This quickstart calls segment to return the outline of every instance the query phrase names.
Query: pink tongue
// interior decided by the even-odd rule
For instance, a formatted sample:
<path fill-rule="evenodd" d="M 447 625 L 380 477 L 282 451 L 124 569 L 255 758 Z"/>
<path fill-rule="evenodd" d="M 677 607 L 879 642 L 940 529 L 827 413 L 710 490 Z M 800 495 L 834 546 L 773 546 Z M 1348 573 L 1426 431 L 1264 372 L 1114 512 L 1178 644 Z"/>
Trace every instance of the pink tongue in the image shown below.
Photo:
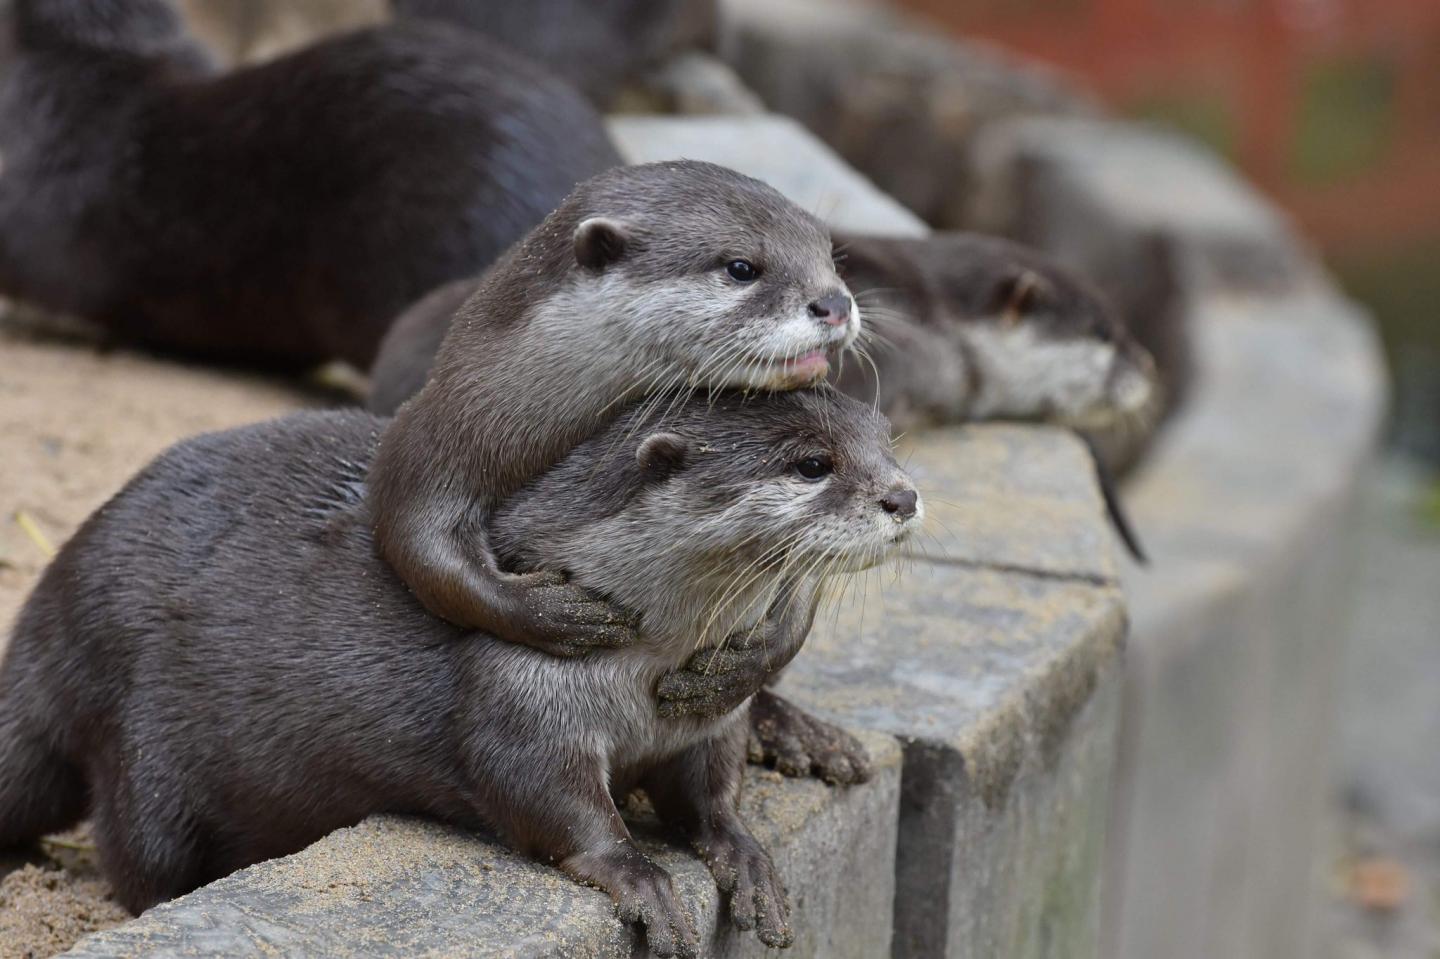
<path fill-rule="evenodd" d="M 816 350 L 792 359 L 786 359 L 785 365 L 793 368 L 814 365 L 818 362 L 825 362 L 825 350 Z"/>

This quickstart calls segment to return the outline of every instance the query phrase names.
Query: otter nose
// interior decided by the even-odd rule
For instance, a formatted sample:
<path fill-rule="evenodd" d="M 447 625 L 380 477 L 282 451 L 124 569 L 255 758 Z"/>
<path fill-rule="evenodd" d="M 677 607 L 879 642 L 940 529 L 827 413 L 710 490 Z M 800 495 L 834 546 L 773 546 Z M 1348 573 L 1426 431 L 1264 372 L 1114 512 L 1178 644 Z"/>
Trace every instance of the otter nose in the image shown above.
<path fill-rule="evenodd" d="M 880 505 L 885 512 L 901 520 L 908 520 L 916 514 L 916 510 L 918 498 L 917 493 L 914 489 L 904 488 L 896 488 L 885 494 L 880 500 Z"/>
<path fill-rule="evenodd" d="M 845 293 L 835 292 L 826 295 L 810 303 L 808 308 L 809 314 L 827 325 L 839 326 L 848 322 L 850 311 L 850 298 Z"/>

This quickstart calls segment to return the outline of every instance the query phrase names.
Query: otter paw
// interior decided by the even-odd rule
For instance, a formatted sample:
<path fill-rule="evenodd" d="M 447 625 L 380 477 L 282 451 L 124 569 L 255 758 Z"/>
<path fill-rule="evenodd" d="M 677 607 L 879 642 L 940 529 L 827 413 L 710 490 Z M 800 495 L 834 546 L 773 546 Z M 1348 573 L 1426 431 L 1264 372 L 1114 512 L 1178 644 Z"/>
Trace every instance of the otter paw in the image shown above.
<path fill-rule="evenodd" d="M 867 781 L 873 775 L 869 757 L 863 745 L 853 736 L 839 727 L 814 717 L 769 690 L 761 690 L 752 702 L 748 757 L 752 763 L 770 765 L 784 775 L 794 777 L 814 776 L 832 784 L 849 785 Z"/>
<path fill-rule="evenodd" d="M 543 573 L 523 576 L 517 584 L 521 587 L 528 629 L 536 637 L 535 646 L 552 655 L 563 657 L 583 656 L 597 649 L 625 647 L 634 643 L 638 635 L 638 623 L 635 617 L 620 608 L 569 582 L 559 574 Z"/>
<path fill-rule="evenodd" d="M 755 930 L 759 939 L 768 946 L 785 949 L 793 943 L 793 934 L 789 924 L 789 905 L 788 894 L 768 855 L 755 839 L 740 829 L 729 829 L 710 834 L 696 840 L 696 849 L 709 868 L 719 889 L 726 894 L 733 923 L 741 930 Z"/>
<path fill-rule="evenodd" d="M 772 672 L 770 664 L 763 648 L 743 648 L 704 649 L 693 655 L 684 666 L 663 675 L 657 685 L 658 714 L 663 718 L 687 716 L 715 718 L 730 712 L 760 690 Z"/>
<path fill-rule="evenodd" d="M 638 924 L 644 929 L 647 943 L 652 954 L 663 959 L 670 957 L 693 959 L 698 955 L 698 938 L 681 908 L 668 872 L 643 859 L 649 869 L 629 866 L 611 891 L 618 917 L 626 923 Z"/>

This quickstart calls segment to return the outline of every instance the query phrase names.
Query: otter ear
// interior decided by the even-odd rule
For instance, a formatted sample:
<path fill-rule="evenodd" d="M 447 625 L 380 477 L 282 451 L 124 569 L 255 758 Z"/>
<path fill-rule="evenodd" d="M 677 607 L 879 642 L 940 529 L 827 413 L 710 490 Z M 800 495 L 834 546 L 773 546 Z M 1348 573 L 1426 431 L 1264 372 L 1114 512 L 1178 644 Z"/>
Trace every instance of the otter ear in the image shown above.
<path fill-rule="evenodd" d="M 1001 289 L 1001 297 L 1003 304 L 1001 319 L 1003 325 L 1012 326 L 1018 323 L 1024 315 L 1036 309 L 1048 293 L 1046 281 L 1039 274 L 1027 269 L 1006 280 Z"/>
<path fill-rule="evenodd" d="M 684 467 L 690 444 L 682 437 L 674 433 L 654 433 L 645 438 L 637 449 L 636 458 L 641 469 L 648 479 L 659 482 L 666 479 Z"/>
<path fill-rule="evenodd" d="M 602 217 L 591 217 L 581 222 L 574 233 L 574 250 L 577 263 L 584 268 L 600 271 L 624 256 L 628 240 L 628 234 L 624 225 L 618 221 Z"/>

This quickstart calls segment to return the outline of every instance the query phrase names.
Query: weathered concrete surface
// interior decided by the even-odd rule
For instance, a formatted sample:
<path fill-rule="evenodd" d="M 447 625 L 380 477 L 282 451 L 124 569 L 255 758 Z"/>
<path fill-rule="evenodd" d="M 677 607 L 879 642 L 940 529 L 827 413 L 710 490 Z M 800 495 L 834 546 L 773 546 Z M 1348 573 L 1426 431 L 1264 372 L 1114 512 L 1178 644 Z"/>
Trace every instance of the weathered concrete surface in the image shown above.
<path fill-rule="evenodd" d="M 928 231 L 922 222 L 819 144 L 795 121 L 773 115 L 737 117 L 682 117 L 612 116 L 608 127 L 621 153 L 631 164 L 683 158 L 710 161 L 767 181 L 799 205 L 832 224 L 850 230 L 899 235 L 920 235 Z"/>
<path fill-rule="evenodd" d="M 721 52 L 770 108 L 800 121 L 860 171 L 934 227 L 961 227 L 978 185 L 969 172 L 972 139 L 993 119 L 1018 115 L 1091 113 L 1092 102 L 1045 68 L 1007 56 L 997 48 L 960 41 L 924 21 L 907 17 L 880 4 L 819 0 L 723 0 Z"/>
<path fill-rule="evenodd" d="M 877 573 L 828 616 L 823 611 L 812 639 L 782 683 L 781 690 L 834 721 L 897 733 L 906 744 L 896 919 L 896 956 L 1095 956 L 1100 862 L 1116 724 L 1124 614 L 1118 588 L 1085 575 L 1032 574 L 936 561 L 915 561 L 898 573 Z M 1009 512 L 1017 528 L 1048 522 L 1047 509 L 1031 516 L 1019 506 Z M 1061 439 L 1035 430 L 1034 449 Z M 975 429 L 974 445 L 989 445 L 985 429 Z M 1008 478 L 991 473 L 992 482 L 1003 489 Z"/>
<path fill-rule="evenodd" d="M 942 557 L 949 563 L 996 567 L 1104 583 L 1114 581 L 1118 575 L 1109 527 L 1097 514 L 1094 463 L 1085 446 L 1067 434 L 1052 432 L 1041 441 L 1032 427 L 995 425 L 978 430 L 934 430 L 903 439 L 898 454 L 926 497 L 926 522 L 916 554 Z"/>
<path fill-rule="evenodd" d="M 338 831 L 299 854 L 251 867 L 172 903 L 154 908 L 129 925 L 84 939 L 68 956 L 381 956 L 630 957 L 637 946 L 630 930 L 620 923 L 607 896 L 480 837 L 423 820 L 375 816 L 358 826 Z M 890 738 L 867 733 L 864 741 L 876 763 L 876 778 L 863 786 L 836 789 L 815 781 L 783 781 L 777 774 L 752 768 L 745 784 L 740 813 L 772 855 L 791 892 L 796 942 L 786 955 L 811 957 L 884 955 L 891 940 L 890 911 L 894 888 L 895 828 L 900 786 L 900 749 Z M 678 892 L 707 943 L 707 956 L 762 956 L 768 951 L 751 933 L 738 933 L 720 913 L 719 896 L 709 872 L 692 853 L 658 837 L 652 825 L 643 846 L 674 875 Z"/>
<path fill-rule="evenodd" d="M 1354 489 L 1374 440 L 1384 394 L 1372 335 L 1350 308 L 1320 288 L 1289 296 L 1210 299 L 1198 306 L 1195 327 L 1200 385 L 1128 492 L 1130 507 L 1156 558 L 1150 571 L 1126 571 L 1134 627 L 1118 798 L 1111 834 L 1109 939 L 1116 956 L 1296 956 L 1313 955 L 1312 920 L 1334 729 L 1334 687 L 1342 656 L 1349 525 Z"/>

